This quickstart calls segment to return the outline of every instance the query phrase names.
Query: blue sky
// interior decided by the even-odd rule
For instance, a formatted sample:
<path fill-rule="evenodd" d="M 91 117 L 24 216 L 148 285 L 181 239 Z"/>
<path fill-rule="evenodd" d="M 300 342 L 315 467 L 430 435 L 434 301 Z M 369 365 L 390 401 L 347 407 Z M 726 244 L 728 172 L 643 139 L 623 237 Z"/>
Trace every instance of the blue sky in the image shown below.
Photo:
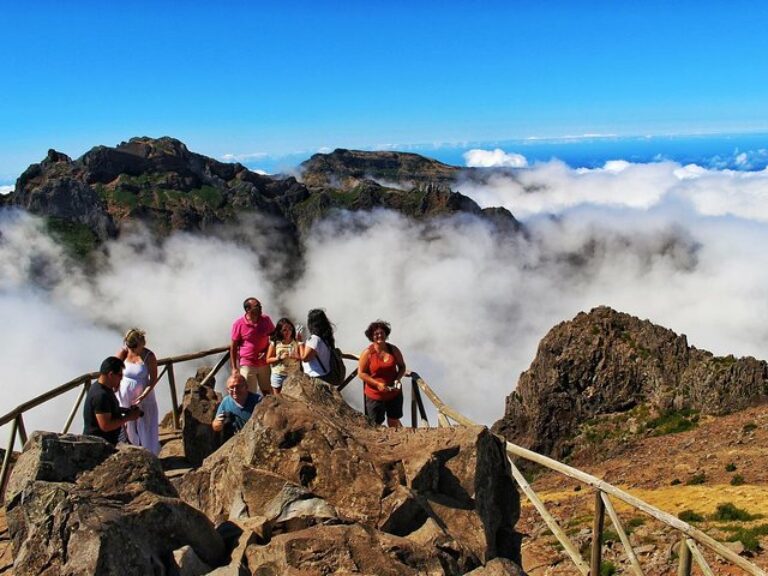
<path fill-rule="evenodd" d="M 768 4 L 757 2 L 637 2 L 630 6 L 614 2 L 385 1 L 351 2 L 138 1 L 122 3 L 0 0 L 0 30 L 4 31 L 0 59 L 0 183 L 12 182 L 29 163 L 41 160 L 50 147 L 77 157 L 95 144 L 112 145 L 137 135 L 178 137 L 192 149 L 211 156 L 313 152 L 324 147 L 365 147 L 591 134 L 629 135 L 768 131 Z"/>

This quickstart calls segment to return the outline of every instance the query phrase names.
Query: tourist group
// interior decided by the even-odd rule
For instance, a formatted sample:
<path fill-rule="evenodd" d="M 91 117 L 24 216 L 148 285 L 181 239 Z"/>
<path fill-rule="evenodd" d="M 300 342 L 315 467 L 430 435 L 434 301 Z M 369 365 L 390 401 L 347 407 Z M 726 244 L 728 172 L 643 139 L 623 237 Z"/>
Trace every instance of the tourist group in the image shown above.
<path fill-rule="evenodd" d="M 212 427 L 225 441 L 241 429 L 251 416 L 257 404 L 268 394 L 281 394 L 284 381 L 292 374 L 302 372 L 313 378 L 338 386 L 343 378 L 344 371 L 340 353 L 336 347 L 333 326 L 322 309 L 311 309 L 307 316 L 306 328 L 284 317 L 275 324 L 262 310 L 261 301 L 250 296 L 243 303 L 244 314 L 235 320 L 231 329 L 230 358 L 231 372 L 226 382 L 227 394 L 218 406 Z M 146 345 L 146 336 L 142 330 L 134 328 L 125 333 L 123 345 L 115 356 L 108 357 L 101 364 L 98 381 L 88 391 L 83 410 L 84 434 L 99 436 L 114 444 L 125 442 L 145 448 L 157 456 L 160 452 L 158 407 L 154 392 L 158 377 L 157 357 Z M 365 413 L 375 423 L 381 425 L 386 420 L 389 427 L 400 427 L 403 407 L 401 379 L 407 369 L 400 349 L 387 341 L 392 330 L 387 322 L 379 320 L 370 323 L 364 333 L 371 343 L 359 356 L 358 375 L 364 385 Z"/>

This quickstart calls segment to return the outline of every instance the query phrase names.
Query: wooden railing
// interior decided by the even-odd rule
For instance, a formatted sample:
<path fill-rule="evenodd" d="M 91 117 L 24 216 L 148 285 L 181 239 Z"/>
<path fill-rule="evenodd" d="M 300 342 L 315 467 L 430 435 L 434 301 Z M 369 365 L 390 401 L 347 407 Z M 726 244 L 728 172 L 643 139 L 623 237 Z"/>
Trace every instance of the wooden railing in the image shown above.
<path fill-rule="evenodd" d="M 673 528 L 680 533 L 680 549 L 677 576 L 690 576 L 693 559 L 704 576 L 712 576 L 713 572 L 701 551 L 699 544 L 754 576 L 767 576 L 765 571 L 739 555 L 705 533 L 674 516 L 656 508 L 636 497 L 596 477 L 552 459 L 506 441 L 506 448 L 513 477 L 564 549 L 582 576 L 599 575 L 602 561 L 602 546 L 606 511 L 621 541 L 633 572 L 637 576 L 643 576 L 643 571 L 627 535 L 611 501 L 611 496 Z M 530 461 L 588 485 L 594 489 L 595 513 L 593 521 L 591 555 L 588 563 L 582 556 L 552 515 L 547 510 L 543 503 L 513 461 L 513 457 Z M 412 405 L 421 406 L 421 391 L 428 397 L 437 410 L 439 426 L 451 426 L 451 420 L 462 426 L 476 426 L 477 424 L 462 415 L 443 402 L 418 374 L 411 372 L 412 384 Z M 415 416 L 412 424 L 415 428 L 418 424 Z"/>
<path fill-rule="evenodd" d="M 82 375 L 26 402 L 0 417 L 0 427 L 11 424 L 10 434 L 0 473 L 0 502 L 4 502 L 5 491 L 10 471 L 10 465 L 14 447 L 18 437 L 22 446 L 27 442 L 27 435 L 23 414 L 72 390 L 81 389 L 65 422 L 62 433 L 68 433 L 84 398 L 92 382 L 98 378 L 98 371 Z M 196 360 L 217 354 L 224 353 L 213 368 L 205 378 L 204 382 L 213 377 L 229 359 L 229 347 L 225 346 L 199 352 L 160 359 L 158 361 L 158 367 L 164 367 L 158 376 L 158 385 L 165 374 L 167 377 L 172 408 L 174 430 L 179 430 L 179 405 L 175 378 L 174 365 L 183 362 Z"/>
<path fill-rule="evenodd" d="M 643 576 L 643 571 L 627 535 L 611 501 L 613 497 L 679 531 L 681 543 L 677 576 L 690 576 L 694 560 L 704 576 L 712 576 L 713 572 L 699 548 L 699 544 L 754 576 L 768 576 L 766 572 L 695 527 L 592 475 L 511 443 L 505 442 L 512 475 L 553 534 L 558 540 L 582 576 L 599 576 L 602 559 L 602 545 L 606 511 L 623 545 L 631 567 L 636 576 Z M 525 459 L 591 486 L 594 490 L 595 512 L 593 523 L 591 552 L 589 562 L 583 559 L 579 551 L 545 506 L 513 461 L 513 457 Z M 63 433 L 68 432 L 91 382 L 98 377 L 98 373 L 88 373 L 68 382 L 19 406 L 0 418 L 0 427 L 11 422 L 11 433 L 0 473 L 0 496 L 4 497 L 10 466 L 10 461 L 17 435 L 23 445 L 27 439 L 23 416 L 28 411 L 69 391 L 83 386 L 65 423 Z M 421 394 L 425 395 L 437 410 L 438 427 L 452 426 L 452 421 L 465 427 L 478 425 L 444 403 L 416 372 L 408 372 L 411 382 L 411 427 L 430 426 Z M 228 346 L 205 351 L 157 360 L 164 368 L 158 377 L 158 382 L 167 374 L 175 429 L 179 429 L 179 407 L 175 381 L 174 367 L 177 363 L 200 359 L 215 354 L 224 353 L 202 382 L 213 377 L 229 359 Z M 357 367 L 346 378 L 339 390 L 345 388 L 357 375 Z M 358 361 L 358 356 L 343 353 L 344 360 Z"/>

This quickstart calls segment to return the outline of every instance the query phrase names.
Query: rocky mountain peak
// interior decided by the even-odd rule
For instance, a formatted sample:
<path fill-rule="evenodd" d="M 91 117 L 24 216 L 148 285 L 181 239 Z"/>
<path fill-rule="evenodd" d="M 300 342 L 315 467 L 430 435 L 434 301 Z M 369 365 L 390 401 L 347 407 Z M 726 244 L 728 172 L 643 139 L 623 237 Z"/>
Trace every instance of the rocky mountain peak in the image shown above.
<path fill-rule="evenodd" d="M 144 136 L 131 138 L 128 142 L 121 142 L 115 149 L 124 152 L 145 158 L 155 158 L 165 156 L 184 157 L 188 157 L 190 153 L 185 144 L 174 138 L 165 136 L 156 139 Z"/>
<path fill-rule="evenodd" d="M 226 163 L 189 151 L 185 144 L 171 137 L 153 138 L 144 136 L 133 138 L 114 147 L 96 146 L 76 160 L 52 149 L 41 163 L 31 165 L 17 181 L 14 192 L 1 199 L 4 205 L 17 206 L 46 218 L 50 228 L 75 253 L 84 256 L 104 241 L 117 235 L 134 221 L 140 220 L 159 237 L 176 230 L 202 231 L 252 215 L 267 218 L 286 239 L 282 244 L 296 248 L 289 260 L 298 260 L 300 239 L 303 232 L 334 209 L 363 210 L 382 208 L 398 211 L 411 218 L 427 218 L 466 211 L 486 219 L 504 234 L 516 234 L 521 226 L 508 211 L 481 210 L 473 200 L 450 188 L 455 176 L 462 170 L 415 154 L 395 152 L 365 152 L 340 149 L 331 154 L 317 154 L 304 164 L 305 183 L 299 183 L 292 177 L 269 177 L 252 172 L 239 164 Z"/>
<path fill-rule="evenodd" d="M 768 363 L 751 358 L 717 357 L 708 352 L 689 346 L 686 337 L 645 320 L 604 307 L 599 307 L 553 327 L 540 343 L 536 356 L 528 370 L 521 375 L 516 390 L 506 398 L 505 415 L 493 427 L 510 441 L 558 458 L 565 456 L 571 449 L 580 425 L 597 416 L 627 411 L 641 404 L 657 415 L 676 410 L 691 409 L 706 414 L 725 414 L 744 408 L 752 402 L 768 395 Z"/>
<path fill-rule="evenodd" d="M 383 184 L 410 187 L 431 182 L 451 184 L 463 170 L 417 154 L 391 151 L 369 151 L 337 149 L 329 154 L 315 154 L 301 165 L 303 181 L 309 186 L 337 186 L 343 189 L 351 189 L 365 179 L 373 180 Z"/>

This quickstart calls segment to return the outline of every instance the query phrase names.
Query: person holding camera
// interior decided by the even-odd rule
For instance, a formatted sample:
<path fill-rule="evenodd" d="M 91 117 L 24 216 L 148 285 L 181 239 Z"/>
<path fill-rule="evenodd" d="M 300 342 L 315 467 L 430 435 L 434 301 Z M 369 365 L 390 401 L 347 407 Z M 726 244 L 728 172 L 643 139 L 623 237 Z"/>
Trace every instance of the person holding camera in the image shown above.
<path fill-rule="evenodd" d="M 372 343 L 359 355 L 358 375 L 364 384 L 365 406 L 365 413 L 374 420 L 376 424 L 382 425 L 386 417 L 388 426 L 398 428 L 402 426 L 400 420 L 403 414 L 403 399 L 401 379 L 406 371 L 405 361 L 399 348 L 387 341 L 391 331 L 390 324 L 382 320 L 377 320 L 369 324 L 364 334 Z"/>
<path fill-rule="evenodd" d="M 223 433 L 223 441 L 227 440 L 242 429 L 246 422 L 250 419 L 255 408 L 263 397 L 248 390 L 245 378 L 239 373 L 235 372 L 230 375 L 226 383 L 228 394 L 219 405 L 212 426 L 214 431 Z"/>
<path fill-rule="evenodd" d="M 125 367 L 122 381 L 118 393 L 118 398 L 122 407 L 138 406 L 142 412 L 141 418 L 127 424 L 125 428 L 128 441 L 133 445 L 143 447 L 157 456 L 160 452 L 159 431 L 159 412 L 154 390 L 158 377 L 157 359 L 154 353 L 146 347 L 146 341 L 145 332 L 137 328 L 132 328 L 124 335 L 124 345 L 116 356 L 125 362 Z"/>
<path fill-rule="evenodd" d="M 103 361 L 100 367 L 98 381 L 90 386 L 85 401 L 83 411 L 84 425 L 83 434 L 101 437 L 114 445 L 118 443 L 120 432 L 122 428 L 126 423 L 135 421 L 141 417 L 141 411 L 138 406 L 132 406 L 128 408 L 121 407 L 115 394 L 119 387 L 123 374 L 124 364 L 122 360 L 112 355 Z"/>

